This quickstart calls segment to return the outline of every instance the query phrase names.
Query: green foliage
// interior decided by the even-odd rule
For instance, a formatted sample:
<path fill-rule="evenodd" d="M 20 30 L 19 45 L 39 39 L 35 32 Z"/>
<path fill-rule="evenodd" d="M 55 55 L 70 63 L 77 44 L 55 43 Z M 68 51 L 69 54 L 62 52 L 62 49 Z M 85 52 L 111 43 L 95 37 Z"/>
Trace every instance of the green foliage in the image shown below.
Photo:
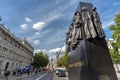
<path fill-rule="evenodd" d="M 35 53 L 34 58 L 33 56 L 33 61 L 32 65 L 37 68 L 43 67 L 47 66 L 47 65 L 49 61 L 49 57 L 45 54 L 42 53 L 44 52 L 38 52 L 40 53 Z"/>
<path fill-rule="evenodd" d="M 120 11 L 116 16 L 114 20 L 115 21 L 116 25 L 120 27 Z"/>
<path fill-rule="evenodd" d="M 66 51 L 63 56 L 59 59 L 59 61 L 58 65 L 61 67 L 68 67 L 68 53 Z"/>
<path fill-rule="evenodd" d="M 114 49 L 110 49 L 110 53 L 112 58 L 113 63 L 118 64 L 120 64 L 120 54 L 119 53 L 115 53 Z"/>
<path fill-rule="evenodd" d="M 114 22 L 115 20 L 115 24 L 110 26 L 110 30 L 113 30 L 114 32 L 112 36 L 114 38 L 118 38 L 119 37 L 120 39 L 120 13 L 118 13 L 115 17 Z"/>
<path fill-rule="evenodd" d="M 115 30 L 115 25 L 111 25 L 110 28 L 110 30 Z"/>
<path fill-rule="evenodd" d="M 120 55 L 118 49 L 119 47 L 120 49 L 120 13 L 118 13 L 115 17 L 114 22 L 115 20 L 115 24 L 114 24 L 110 26 L 110 30 L 113 30 L 114 31 L 112 35 L 112 38 L 117 42 L 113 43 L 112 44 L 113 49 L 111 50 L 110 51 L 112 58 L 113 62 L 116 64 L 120 64 Z"/>

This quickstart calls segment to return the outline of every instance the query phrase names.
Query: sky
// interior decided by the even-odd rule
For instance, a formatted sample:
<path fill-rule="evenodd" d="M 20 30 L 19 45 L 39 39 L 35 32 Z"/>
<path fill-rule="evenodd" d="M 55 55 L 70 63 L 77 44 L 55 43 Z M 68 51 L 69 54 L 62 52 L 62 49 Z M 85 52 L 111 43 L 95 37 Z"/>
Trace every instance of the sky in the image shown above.
<path fill-rule="evenodd" d="M 55 57 L 55 53 L 61 50 L 61 52 L 64 52 L 65 50 L 65 45 L 66 33 L 72 21 L 73 15 L 75 12 L 80 1 L 83 2 L 88 2 L 93 3 L 94 6 L 97 7 L 97 11 L 100 17 L 102 24 L 102 26 L 105 32 L 106 36 L 107 39 L 111 38 L 111 36 L 113 32 L 109 30 L 109 26 L 112 24 L 114 24 L 114 20 L 115 16 L 119 11 L 120 13 L 120 1 L 118 0 L 76 0 L 0 0 L 0 15 L 2 18 L 2 22 L 7 29 L 11 29 L 9 30 L 18 37 L 23 39 L 23 38 L 27 37 L 26 38 L 31 45 L 33 46 L 35 51 L 34 52 L 42 51 L 47 54 L 52 58 L 53 57 Z"/>

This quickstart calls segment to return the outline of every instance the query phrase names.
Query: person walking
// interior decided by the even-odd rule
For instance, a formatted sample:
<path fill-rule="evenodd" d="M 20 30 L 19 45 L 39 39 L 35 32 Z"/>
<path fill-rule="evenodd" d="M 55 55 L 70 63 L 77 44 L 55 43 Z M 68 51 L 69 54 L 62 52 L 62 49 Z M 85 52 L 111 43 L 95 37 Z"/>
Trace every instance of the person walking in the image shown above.
<path fill-rule="evenodd" d="M 10 71 L 5 71 L 4 75 L 6 79 L 7 80 L 8 80 L 8 77 L 10 73 Z"/>

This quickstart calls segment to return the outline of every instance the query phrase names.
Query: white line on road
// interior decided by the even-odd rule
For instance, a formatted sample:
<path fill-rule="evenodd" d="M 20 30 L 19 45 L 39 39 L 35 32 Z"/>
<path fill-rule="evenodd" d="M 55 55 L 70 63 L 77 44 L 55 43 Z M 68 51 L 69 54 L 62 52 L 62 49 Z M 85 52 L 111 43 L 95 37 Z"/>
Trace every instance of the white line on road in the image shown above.
<path fill-rule="evenodd" d="M 44 74 L 35 80 L 38 80 L 45 76 L 46 75 L 48 74 L 46 73 Z"/>

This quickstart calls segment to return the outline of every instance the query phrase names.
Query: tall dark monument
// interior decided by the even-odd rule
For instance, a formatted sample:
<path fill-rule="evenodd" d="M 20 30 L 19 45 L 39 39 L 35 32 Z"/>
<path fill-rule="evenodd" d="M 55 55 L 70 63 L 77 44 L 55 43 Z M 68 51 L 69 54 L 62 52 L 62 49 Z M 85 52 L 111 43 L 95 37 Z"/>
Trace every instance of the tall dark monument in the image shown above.
<path fill-rule="evenodd" d="M 68 52 L 69 52 L 68 56 L 68 66 L 69 80 L 118 80 L 116 76 L 116 75 L 112 62 L 111 58 L 107 45 L 105 38 L 105 36 L 98 13 L 96 11 L 96 7 L 94 7 L 91 3 L 87 3 L 81 2 L 80 3 L 74 15 L 73 21 L 71 25 L 67 34 L 66 45 Z"/>

